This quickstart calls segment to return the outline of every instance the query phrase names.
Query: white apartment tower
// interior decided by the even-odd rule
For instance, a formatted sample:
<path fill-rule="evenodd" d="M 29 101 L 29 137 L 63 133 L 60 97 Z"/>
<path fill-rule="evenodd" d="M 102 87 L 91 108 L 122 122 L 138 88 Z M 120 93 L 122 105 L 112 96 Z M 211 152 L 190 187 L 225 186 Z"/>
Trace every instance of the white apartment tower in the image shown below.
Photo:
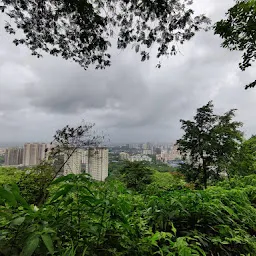
<path fill-rule="evenodd" d="M 8 148 L 10 149 L 6 149 L 5 154 L 5 164 L 6 166 L 17 165 L 21 165 L 23 161 L 23 149 L 21 148 Z"/>
<path fill-rule="evenodd" d="M 63 174 L 65 175 L 73 173 L 74 174 L 80 174 L 81 172 L 82 158 L 83 150 L 76 150 L 76 151 L 72 153 L 73 150 L 69 151 L 71 152 L 66 152 L 64 155 L 64 163 L 65 161 L 64 169 L 64 173 Z"/>
<path fill-rule="evenodd" d="M 105 181 L 105 180 L 108 176 L 108 149 L 103 147 L 99 148 L 90 148 L 84 151 L 82 155 L 82 163 L 85 167 L 85 172 L 91 175 L 93 179 L 100 181 Z"/>
<path fill-rule="evenodd" d="M 43 143 L 27 143 L 24 145 L 23 164 L 25 166 L 31 166 L 38 165 L 41 161 L 46 159 L 46 153 L 45 151 L 47 147 L 47 144 Z"/>

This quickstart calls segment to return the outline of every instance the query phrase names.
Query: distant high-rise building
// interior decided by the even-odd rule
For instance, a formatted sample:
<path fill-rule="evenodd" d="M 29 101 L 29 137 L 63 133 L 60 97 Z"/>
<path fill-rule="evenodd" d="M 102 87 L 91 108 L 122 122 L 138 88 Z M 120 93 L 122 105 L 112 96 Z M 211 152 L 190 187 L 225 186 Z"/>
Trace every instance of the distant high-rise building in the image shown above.
<path fill-rule="evenodd" d="M 85 151 L 82 155 L 82 164 L 85 168 L 85 172 L 91 175 L 93 179 L 100 181 L 104 181 L 108 176 L 108 149 L 106 148 L 100 147 L 102 148 L 90 148 Z"/>
<path fill-rule="evenodd" d="M 21 148 L 8 148 L 10 149 L 6 149 L 5 156 L 5 165 L 9 166 L 14 165 L 21 165 L 23 161 L 23 149 Z"/>
<path fill-rule="evenodd" d="M 47 144 L 43 143 L 27 143 L 24 145 L 23 164 L 25 166 L 31 166 L 38 165 L 41 161 L 46 159 L 47 155 L 46 154 L 46 149 L 48 146 Z"/>
<path fill-rule="evenodd" d="M 81 173 L 82 159 L 83 150 L 79 150 L 79 149 L 72 153 L 72 150 L 69 152 L 64 153 L 64 163 L 65 161 L 64 170 L 64 175 L 66 175 L 71 173 L 75 174 L 79 174 Z"/>
<path fill-rule="evenodd" d="M 178 150 L 178 146 L 176 143 L 172 148 L 170 154 L 169 160 L 174 160 L 183 158 L 182 157 L 180 151 Z"/>

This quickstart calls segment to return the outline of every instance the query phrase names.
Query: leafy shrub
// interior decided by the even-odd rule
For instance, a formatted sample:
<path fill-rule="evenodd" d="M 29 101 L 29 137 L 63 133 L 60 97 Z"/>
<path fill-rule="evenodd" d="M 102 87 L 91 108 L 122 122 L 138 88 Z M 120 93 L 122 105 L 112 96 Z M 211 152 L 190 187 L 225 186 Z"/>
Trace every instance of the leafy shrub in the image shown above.
<path fill-rule="evenodd" d="M 219 185 L 210 187 L 203 191 L 165 188 L 154 194 L 140 193 L 127 190 L 123 183 L 116 181 L 111 181 L 103 183 L 93 181 L 86 175 L 70 175 L 56 179 L 53 183 L 47 199 L 40 207 L 27 203 L 22 196 L 17 185 L 1 186 L 0 191 L 0 254 L 5 256 L 14 255 L 36 255 L 41 256 L 49 254 L 56 255 L 133 255 L 137 256 L 154 255 L 256 255 L 256 211 L 255 207 L 256 197 L 256 188 L 252 186 L 255 176 L 223 182 Z"/>
<path fill-rule="evenodd" d="M 162 172 L 155 171 L 152 176 L 152 182 L 148 185 L 147 186 L 144 193 L 151 195 L 155 195 L 161 193 L 165 191 L 172 191 L 178 189 L 184 189 L 186 184 L 182 175 L 178 173 Z"/>

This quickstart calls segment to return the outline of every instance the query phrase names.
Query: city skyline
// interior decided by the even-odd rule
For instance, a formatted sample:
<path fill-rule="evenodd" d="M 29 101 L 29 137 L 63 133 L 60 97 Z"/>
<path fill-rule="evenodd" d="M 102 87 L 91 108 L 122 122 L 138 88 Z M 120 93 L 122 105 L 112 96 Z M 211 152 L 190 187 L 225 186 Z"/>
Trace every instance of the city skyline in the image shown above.
<path fill-rule="evenodd" d="M 58 176 L 62 175 L 75 174 L 80 174 L 84 172 L 90 174 L 93 179 L 100 181 L 104 181 L 108 176 L 108 148 L 104 147 L 91 147 L 87 148 L 79 148 L 61 151 L 58 156 L 50 159 L 51 161 L 48 163 L 53 163 L 56 169 L 56 161 L 58 162 L 58 166 L 63 166 L 57 172 Z M 2 150 L 0 155 L 4 155 L 4 166 L 21 167 L 32 167 L 37 166 L 44 161 L 49 159 L 48 153 L 53 145 L 44 143 L 25 143 L 23 147 L 13 147 Z"/>

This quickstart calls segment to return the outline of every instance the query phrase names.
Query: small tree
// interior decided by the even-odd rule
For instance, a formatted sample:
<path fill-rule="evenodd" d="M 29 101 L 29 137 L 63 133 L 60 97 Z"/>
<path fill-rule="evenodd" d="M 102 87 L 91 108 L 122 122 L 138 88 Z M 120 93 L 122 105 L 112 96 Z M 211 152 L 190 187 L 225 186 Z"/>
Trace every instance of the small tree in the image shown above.
<path fill-rule="evenodd" d="M 228 169 L 231 164 L 232 160 L 238 152 L 239 146 L 242 139 L 242 132 L 237 129 L 243 124 L 232 120 L 235 115 L 235 108 L 222 115 L 217 115 L 213 113 L 213 103 L 211 101 L 204 106 L 198 109 L 193 121 L 188 120 L 186 121 L 181 119 L 182 127 L 185 133 L 180 140 L 177 141 L 179 148 L 185 160 L 187 160 L 185 165 L 181 169 L 189 182 L 193 181 L 199 185 L 203 185 L 206 189 L 208 179 L 215 180 L 220 178 L 220 173 L 224 172 L 228 173 Z"/>
<path fill-rule="evenodd" d="M 58 176 L 62 175 L 63 169 L 65 165 L 72 156 L 74 154 L 80 149 L 85 149 L 91 147 L 97 147 L 104 137 L 97 135 L 95 131 L 93 131 L 94 124 L 83 124 L 76 127 L 71 127 L 68 125 L 62 129 L 57 131 L 51 144 L 51 148 L 46 148 L 46 154 L 48 155 L 48 159 L 42 162 L 38 165 L 28 169 L 26 171 L 22 176 L 18 184 L 21 190 L 21 194 L 25 197 L 28 202 L 37 205 L 42 205 L 48 197 L 48 189 L 53 180 Z M 65 154 L 65 158 L 63 157 Z"/>
<path fill-rule="evenodd" d="M 142 191 L 145 187 L 146 185 L 151 183 L 152 179 L 153 170 L 148 167 L 144 162 L 127 162 L 126 166 L 122 169 L 121 169 L 120 173 L 122 174 L 122 179 L 128 188 L 133 189 L 137 191 Z"/>

